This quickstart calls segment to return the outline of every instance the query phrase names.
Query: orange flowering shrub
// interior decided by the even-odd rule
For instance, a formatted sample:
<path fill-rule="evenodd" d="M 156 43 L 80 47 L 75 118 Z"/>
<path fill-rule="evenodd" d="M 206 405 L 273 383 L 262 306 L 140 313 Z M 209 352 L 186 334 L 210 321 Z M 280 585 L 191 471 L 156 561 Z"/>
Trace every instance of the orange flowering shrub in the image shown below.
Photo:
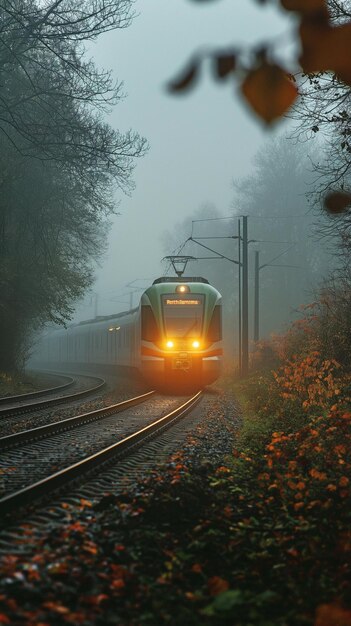
<path fill-rule="evenodd" d="M 300 584 L 298 598 L 303 597 L 305 587 L 315 600 L 314 613 L 305 621 L 316 626 L 351 626 L 350 577 L 351 533 L 350 529 L 351 467 L 351 316 L 351 296 L 345 292 L 336 292 L 336 299 L 328 298 L 303 308 L 304 317 L 293 324 L 285 336 L 273 337 L 271 342 L 261 342 L 253 358 L 256 372 L 243 383 L 244 408 L 249 407 L 248 415 L 244 415 L 238 446 L 233 455 L 234 474 L 240 485 L 237 489 L 239 504 L 249 502 L 246 519 L 242 522 L 255 528 L 255 523 L 274 529 L 264 546 L 280 545 L 274 558 L 268 546 L 267 551 L 272 563 L 277 554 L 283 552 L 288 562 L 281 570 L 287 576 L 291 590 Z M 256 508 L 254 517 L 249 511 Z M 309 603 L 308 592 L 304 600 Z"/>
<path fill-rule="evenodd" d="M 323 359 L 317 349 L 308 355 L 294 356 L 273 373 L 273 378 L 266 381 L 266 404 L 261 406 L 260 413 L 261 418 L 269 419 L 275 428 L 266 447 L 265 453 L 266 471 L 261 472 L 260 480 L 269 492 L 271 498 L 277 497 L 284 500 L 286 506 L 301 512 L 304 508 L 328 507 L 350 496 L 351 472 L 351 413 L 348 408 L 351 402 L 350 393 L 350 376 L 341 372 L 340 366 L 334 359 Z"/>
<path fill-rule="evenodd" d="M 317 407 L 326 408 L 332 403 L 338 403 L 340 398 L 345 399 L 342 389 L 347 389 L 348 379 L 344 376 L 338 378 L 338 372 L 340 365 L 334 360 L 326 359 L 322 360 L 319 352 L 315 351 L 302 358 L 295 356 L 277 371 L 272 373 L 280 391 L 280 397 L 284 400 L 292 401 L 298 404 L 305 410 L 311 410 Z"/>
<path fill-rule="evenodd" d="M 281 360 L 284 361 L 293 358 L 297 355 L 303 355 L 308 356 L 309 353 L 320 350 L 320 341 L 316 331 L 318 323 L 318 312 L 319 302 L 313 302 L 309 304 L 300 306 L 299 311 L 302 317 L 294 321 L 290 326 L 286 333 L 280 337 L 280 341 L 276 343 L 278 353 Z"/>
<path fill-rule="evenodd" d="M 273 432 L 271 440 L 266 449 L 265 458 L 267 469 L 258 477 L 270 492 L 274 491 L 276 495 L 284 501 L 286 506 L 296 511 L 316 508 L 330 508 L 350 497 L 351 477 L 351 412 L 334 405 L 329 412 L 314 418 L 304 427 L 292 433 L 278 432 Z"/>

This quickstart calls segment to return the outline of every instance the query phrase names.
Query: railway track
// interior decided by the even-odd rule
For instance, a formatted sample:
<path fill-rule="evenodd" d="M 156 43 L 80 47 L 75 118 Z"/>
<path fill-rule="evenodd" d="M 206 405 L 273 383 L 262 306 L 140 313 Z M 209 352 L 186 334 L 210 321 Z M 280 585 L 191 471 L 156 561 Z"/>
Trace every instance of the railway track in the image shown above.
<path fill-rule="evenodd" d="M 154 391 L 130 400 L 124 402 L 107 408 L 111 409 L 112 417 L 91 416 L 91 420 L 103 419 L 98 424 L 86 423 L 75 431 L 75 437 L 68 443 L 63 433 L 33 444 L 30 451 L 25 444 L 19 451 L 15 448 L 7 459 L 5 454 L 5 466 L 8 468 L 4 470 L 4 453 L 2 457 L 2 479 L 7 474 L 9 486 L 6 493 L 0 500 L 0 509 L 5 517 L 38 499 L 48 496 L 68 483 L 86 476 L 109 463 L 113 462 L 126 455 L 146 441 L 162 432 L 187 414 L 201 400 L 202 392 L 197 393 L 189 399 L 181 401 L 177 398 L 155 397 Z M 61 463 L 65 466 L 54 472 L 48 472 L 42 479 L 28 481 L 28 476 L 37 474 L 38 458 L 41 471 Z M 134 406 L 148 400 L 149 417 L 145 417 L 145 404 L 142 408 L 143 413 L 125 415 L 132 402 Z M 21 467 L 21 462 L 26 463 L 27 484 L 19 488 L 15 488 L 23 478 L 23 472 L 18 473 L 16 482 L 16 468 Z M 64 459 L 60 459 L 56 456 L 50 458 L 53 449 L 60 450 L 60 445 L 65 447 Z M 81 456 L 81 442 L 85 450 L 83 457 L 67 466 L 67 457 Z M 123 411 L 123 420 L 118 423 L 114 414 Z M 154 415 L 157 405 L 162 414 L 155 419 Z M 99 448 L 91 454 L 86 453 L 94 447 Z M 49 459 L 44 469 L 44 457 Z M 110 443 L 101 447 L 102 441 Z M 165 405 L 169 408 L 164 415 Z M 154 402 L 149 404 L 152 396 Z M 129 430 L 126 434 L 126 423 Z M 84 420 L 90 415 L 86 413 Z M 68 447 L 70 454 L 67 456 Z M 76 433 L 80 433 L 78 439 Z"/>
<path fill-rule="evenodd" d="M 75 379 L 70 376 L 63 375 L 59 374 L 54 374 L 50 373 L 50 376 L 60 378 L 66 380 L 66 382 L 55 386 L 46 388 L 31 392 L 19 394 L 12 396 L 8 396 L 0 397 L 0 406 L 11 404 L 18 403 L 25 400 L 33 399 L 53 393 L 62 391 L 74 385 Z"/>
<path fill-rule="evenodd" d="M 36 411 L 40 411 L 63 403 L 72 402 L 79 400 L 99 391 L 104 387 L 106 383 L 104 379 L 96 377 L 79 375 L 74 379 L 71 378 L 67 383 L 56 388 L 52 388 L 31 394 L 24 394 L 1 399 L 0 418 L 0 422 L 8 418 Z M 78 391 L 67 394 L 61 392 L 69 387 L 82 385 L 83 382 L 84 388 Z M 37 394 L 41 395 L 50 395 L 56 391 L 59 391 L 61 395 L 44 399 L 37 401 Z M 29 399 L 35 400 L 28 402 L 22 402 Z M 85 385 L 89 380 L 89 386 Z M 93 385 L 91 381 L 94 381 Z"/>
<path fill-rule="evenodd" d="M 98 420 L 109 415 L 114 414 L 140 403 L 156 392 L 151 391 L 126 401 L 125 401 L 72 417 L 48 424 L 22 431 L 9 435 L 0 438 L 0 451 L 11 449 L 19 445 L 23 445 L 46 438 L 52 435 L 63 433 L 78 427 Z"/>

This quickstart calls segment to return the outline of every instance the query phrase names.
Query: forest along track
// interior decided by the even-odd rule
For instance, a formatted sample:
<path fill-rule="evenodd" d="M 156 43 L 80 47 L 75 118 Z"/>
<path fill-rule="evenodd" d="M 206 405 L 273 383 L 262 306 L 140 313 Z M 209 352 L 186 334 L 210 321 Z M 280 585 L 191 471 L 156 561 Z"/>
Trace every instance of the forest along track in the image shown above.
<path fill-rule="evenodd" d="M 2 453 L 0 474 L 1 486 L 0 509 L 3 515 L 32 502 L 37 498 L 45 495 L 74 479 L 91 471 L 100 465 L 128 451 L 170 425 L 191 410 L 201 398 L 202 391 L 189 398 L 162 396 L 149 392 L 143 397 L 148 404 L 134 408 L 122 408 L 124 414 L 116 416 L 119 405 L 112 407 L 113 416 L 99 418 L 99 422 L 86 424 L 70 432 L 69 437 L 64 433 Z M 134 403 L 143 401 L 142 395 L 130 401 Z"/>
<path fill-rule="evenodd" d="M 99 377 L 95 377 L 86 375 L 76 375 L 70 384 L 70 391 L 73 384 L 75 388 L 73 393 L 66 394 L 61 392 L 69 385 L 59 386 L 60 395 L 44 399 L 37 401 L 34 396 L 33 401 L 29 402 L 27 397 L 23 402 L 24 395 L 13 396 L 9 398 L 2 398 L 7 401 L 2 403 L 0 410 L 0 424 L 2 434 L 6 428 L 8 422 L 11 418 L 19 416 L 23 414 L 31 413 L 53 407 L 60 404 L 73 402 L 99 392 L 104 388 L 106 384 L 105 380 Z M 46 390 L 46 394 L 50 395 L 55 392 L 55 388 Z"/>

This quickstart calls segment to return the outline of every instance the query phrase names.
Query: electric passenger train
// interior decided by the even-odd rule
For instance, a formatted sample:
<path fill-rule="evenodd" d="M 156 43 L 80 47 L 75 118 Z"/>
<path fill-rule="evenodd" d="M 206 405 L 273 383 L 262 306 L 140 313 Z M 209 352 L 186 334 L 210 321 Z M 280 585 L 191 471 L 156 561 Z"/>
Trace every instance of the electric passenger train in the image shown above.
<path fill-rule="evenodd" d="M 142 294 L 139 306 L 129 311 L 110 316 L 100 317 L 48 333 L 40 343 L 36 358 L 45 363 L 65 365 L 107 364 L 122 367 L 136 368 L 149 383 L 156 387 L 170 387 L 174 389 L 190 385 L 200 387 L 214 382 L 220 374 L 222 361 L 222 305 L 220 293 L 203 278 L 163 277 L 155 280 L 153 284 Z"/>

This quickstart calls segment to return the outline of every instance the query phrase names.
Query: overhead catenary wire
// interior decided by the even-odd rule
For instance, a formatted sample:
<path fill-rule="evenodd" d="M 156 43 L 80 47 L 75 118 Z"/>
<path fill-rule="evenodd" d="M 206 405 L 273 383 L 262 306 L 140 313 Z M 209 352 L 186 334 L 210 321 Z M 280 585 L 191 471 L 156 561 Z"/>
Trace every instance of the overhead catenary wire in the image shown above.
<path fill-rule="evenodd" d="M 218 258 L 222 258 L 228 260 L 233 263 L 239 265 L 239 261 L 230 258 L 225 255 L 222 254 L 203 244 L 196 240 L 196 238 L 191 237 L 190 236 L 188 240 L 192 241 L 198 245 L 206 249 L 215 254 L 217 254 Z"/>
<path fill-rule="evenodd" d="M 267 215 L 262 216 L 258 215 L 247 215 L 252 219 L 275 219 L 273 220 L 282 219 L 300 219 L 308 217 L 308 213 L 304 213 L 306 214 L 292 215 L 287 216 L 281 215 L 271 215 L 265 216 Z M 237 217 L 241 217 L 243 216 L 239 216 Z"/>
<path fill-rule="evenodd" d="M 294 247 L 295 244 L 292 244 L 291 246 L 279 254 L 274 257 L 269 261 L 261 266 L 259 267 L 262 268 L 266 266 L 269 265 L 274 261 L 281 257 L 281 256 L 285 254 Z"/>

